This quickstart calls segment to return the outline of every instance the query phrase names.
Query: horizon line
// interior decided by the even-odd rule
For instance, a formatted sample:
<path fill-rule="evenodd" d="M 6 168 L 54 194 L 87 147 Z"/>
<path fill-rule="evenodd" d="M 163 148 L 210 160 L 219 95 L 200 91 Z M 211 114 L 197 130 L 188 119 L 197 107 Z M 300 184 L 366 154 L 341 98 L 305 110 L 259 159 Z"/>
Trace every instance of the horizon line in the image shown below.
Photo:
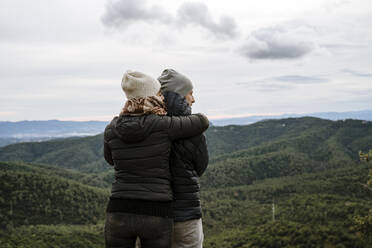
<path fill-rule="evenodd" d="M 223 115 L 205 115 L 211 120 L 218 120 L 233 119 L 249 117 L 272 117 L 284 115 L 306 115 L 310 114 L 331 113 L 336 113 L 355 112 L 372 111 L 372 110 L 364 109 L 365 110 L 342 111 L 344 112 L 335 111 L 319 112 L 297 113 L 275 112 L 277 113 L 247 113 L 243 114 Z M 0 120 L 0 122 L 11 122 L 34 121 L 62 121 L 85 122 L 91 122 L 95 121 L 104 122 L 108 122 L 112 120 L 113 116 L 103 115 L 105 116 L 93 116 L 83 117 L 73 118 L 75 117 L 69 118 L 49 119 L 27 120 L 18 120 L 14 121 L 4 120 Z"/>

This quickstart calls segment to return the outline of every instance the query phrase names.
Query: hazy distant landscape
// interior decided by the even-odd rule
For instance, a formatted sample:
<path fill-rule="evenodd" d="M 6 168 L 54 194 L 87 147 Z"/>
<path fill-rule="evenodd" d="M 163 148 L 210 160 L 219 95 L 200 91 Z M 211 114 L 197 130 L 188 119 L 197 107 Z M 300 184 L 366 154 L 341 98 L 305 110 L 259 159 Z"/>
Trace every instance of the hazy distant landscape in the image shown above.
<path fill-rule="evenodd" d="M 372 110 L 366 110 L 362 111 L 342 112 L 321 112 L 317 113 L 299 114 L 284 114 L 280 115 L 262 116 L 257 115 L 257 116 L 231 118 L 212 120 L 212 123 L 217 126 L 234 125 L 244 125 L 251 124 L 255 122 L 267 119 L 279 119 L 295 117 L 297 118 L 306 116 L 319 118 L 331 120 L 337 120 L 354 119 L 361 120 L 372 121 Z"/>
<path fill-rule="evenodd" d="M 76 137 L 89 136 L 98 134 L 102 132 L 109 121 L 69 121 L 49 120 L 47 121 L 26 121 L 10 122 L 0 121 L 0 147 L 10 144 L 22 142 L 44 141 L 57 138 Z M 307 116 L 315 117 L 332 120 L 339 120 L 354 119 L 372 121 L 372 110 L 363 110 L 365 111 L 341 112 L 331 112 L 302 114 L 288 114 L 273 116 L 256 116 L 233 118 L 215 119 L 211 120 L 212 125 L 216 126 L 237 125 L 245 125 L 254 123 L 258 121 L 270 119 L 278 119 L 294 117 L 297 118 Z"/>
<path fill-rule="evenodd" d="M 259 121 L 251 125 L 211 126 L 206 133 L 210 156 L 210 165 L 202 179 L 202 194 L 203 218 L 206 238 L 205 247 L 351 247 L 371 247 L 372 241 L 369 237 L 368 224 L 357 222 L 368 216 L 372 203 L 372 191 L 367 187 L 368 173 L 372 164 L 359 161 L 358 151 L 367 151 L 372 148 L 372 123 L 361 120 L 350 120 L 334 121 L 310 117 Z M 113 169 L 103 160 L 102 133 L 94 136 L 69 138 L 39 142 L 13 144 L 0 148 L 0 185 L 1 195 L 0 202 L 1 216 L 0 247 L 49 247 L 52 243 L 60 247 L 103 247 L 103 233 L 104 213 L 113 179 Z"/>

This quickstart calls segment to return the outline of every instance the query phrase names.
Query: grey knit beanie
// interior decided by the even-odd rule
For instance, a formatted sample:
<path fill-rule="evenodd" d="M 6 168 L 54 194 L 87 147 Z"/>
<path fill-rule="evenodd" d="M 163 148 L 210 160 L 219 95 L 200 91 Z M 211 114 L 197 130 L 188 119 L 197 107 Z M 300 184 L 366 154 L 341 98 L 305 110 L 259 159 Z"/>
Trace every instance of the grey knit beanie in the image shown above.
<path fill-rule="evenodd" d="M 158 81 L 160 82 L 161 86 L 161 90 L 162 92 L 169 91 L 175 92 L 185 97 L 193 88 L 192 82 L 185 76 L 172 69 L 165 69 L 162 73 L 160 77 L 158 77 Z"/>

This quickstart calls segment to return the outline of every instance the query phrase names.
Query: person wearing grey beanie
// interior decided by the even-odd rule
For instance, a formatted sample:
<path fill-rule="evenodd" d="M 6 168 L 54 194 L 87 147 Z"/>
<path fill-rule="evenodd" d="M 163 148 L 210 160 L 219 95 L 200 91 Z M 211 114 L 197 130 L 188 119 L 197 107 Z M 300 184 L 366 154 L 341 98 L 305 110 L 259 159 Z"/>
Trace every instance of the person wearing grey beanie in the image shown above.
<path fill-rule="evenodd" d="M 161 91 L 164 92 L 166 91 L 178 93 L 180 96 L 185 97 L 188 102 L 192 104 L 195 101 L 193 95 L 192 96 L 193 90 L 193 85 L 191 81 L 187 77 L 173 69 L 165 69 L 162 73 L 160 77 L 158 77 L 158 81 L 160 82 L 161 86 Z"/>
<path fill-rule="evenodd" d="M 193 137 L 177 140 L 173 142 L 171 150 L 170 168 L 172 176 L 172 186 L 174 197 L 173 205 L 174 221 L 174 225 L 172 243 L 172 248 L 181 248 L 185 247 L 202 248 L 204 238 L 201 218 L 202 214 L 200 200 L 200 186 L 199 179 L 203 174 L 207 167 L 208 163 L 208 151 L 205 137 L 202 133 Z M 187 77 L 172 69 L 166 69 L 158 79 L 161 85 L 161 90 L 164 97 L 164 101 L 167 111 L 167 116 L 191 116 L 191 107 L 195 100 L 193 96 L 193 84 Z"/>

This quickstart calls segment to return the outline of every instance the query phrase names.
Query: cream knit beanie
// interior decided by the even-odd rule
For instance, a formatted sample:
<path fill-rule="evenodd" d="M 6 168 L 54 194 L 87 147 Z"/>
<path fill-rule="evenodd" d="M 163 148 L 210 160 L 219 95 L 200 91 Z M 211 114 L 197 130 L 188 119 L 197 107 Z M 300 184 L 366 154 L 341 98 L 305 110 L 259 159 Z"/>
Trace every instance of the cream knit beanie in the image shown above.
<path fill-rule="evenodd" d="M 140 97 L 155 96 L 159 91 L 161 86 L 158 80 L 155 79 L 141 72 L 128 70 L 124 75 L 122 81 L 121 86 L 128 100 L 136 97 Z"/>

